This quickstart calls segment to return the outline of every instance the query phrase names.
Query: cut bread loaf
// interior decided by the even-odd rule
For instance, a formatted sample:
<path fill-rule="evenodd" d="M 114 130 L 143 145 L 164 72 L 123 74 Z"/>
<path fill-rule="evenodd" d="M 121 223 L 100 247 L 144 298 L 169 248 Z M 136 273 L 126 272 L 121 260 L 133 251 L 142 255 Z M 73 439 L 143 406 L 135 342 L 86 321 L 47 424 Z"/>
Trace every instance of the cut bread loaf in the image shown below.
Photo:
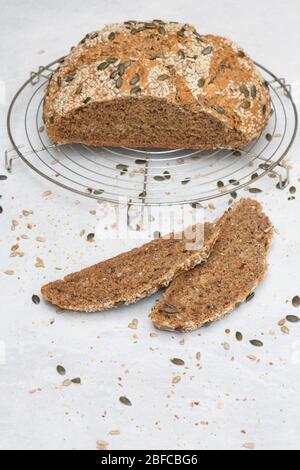
<path fill-rule="evenodd" d="M 235 148 L 245 146 L 258 136 L 266 126 L 271 114 L 271 108 L 268 86 L 247 54 L 230 40 L 217 36 L 199 34 L 193 26 L 174 22 L 165 23 L 159 20 L 148 22 L 129 21 L 121 24 L 112 24 L 99 31 L 88 34 L 64 59 L 49 81 L 44 102 L 44 118 L 49 138 L 56 143 L 80 143 L 96 146 L 154 147 L 171 148 Z"/>
<path fill-rule="evenodd" d="M 218 225 L 206 223 L 202 226 L 192 228 L 192 233 L 187 231 L 180 239 L 172 235 L 168 238 L 162 238 L 152 241 L 141 247 L 137 248 L 74 274 L 68 275 L 65 279 L 50 283 L 42 288 L 42 294 L 44 299 L 63 309 L 90 312 L 99 311 L 125 304 L 130 304 L 153 293 L 163 286 L 167 286 L 175 276 L 184 271 L 192 268 L 202 261 L 206 260 L 218 236 L 219 230 Z M 190 250 L 190 242 L 195 249 Z"/>
<path fill-rule="evenodd" d="M 221 318 L 232 311 L 236 306 L 245 301 L 263 279 L 267 269 L 267 257 L 273 234 L 272 224 L 268 218 L 262 211 L 261 205 L 254 200 L 246 199 L 238 203 L 233 209 L 225 213 L 219 222 L 220 230 L 220 235 L 206 263 L 178 276 L 166 290 L 162 298 L 151 311 L 150 316 L 155 326 L 160 329 L 167 330 L 191 331 L 207 323 Z"/>

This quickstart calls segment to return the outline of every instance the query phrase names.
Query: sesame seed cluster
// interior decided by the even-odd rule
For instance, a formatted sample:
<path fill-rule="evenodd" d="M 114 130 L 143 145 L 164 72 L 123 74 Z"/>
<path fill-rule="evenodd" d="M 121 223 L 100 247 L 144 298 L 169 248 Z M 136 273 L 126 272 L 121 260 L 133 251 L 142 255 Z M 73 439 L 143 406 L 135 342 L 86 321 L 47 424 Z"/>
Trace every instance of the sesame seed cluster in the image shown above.
<path fill-rule="evenodd" d="M 147 98 L 162 99 L 181 107 L 192 106 L 193 111 L 206 114 L 209 119 L 213 119 L 245 136 L 245 145 L 258 135 L 266 125 L 271 114 L 270 98 L 268 88 L 250 58 L 238 46 L 227 39 L 211 35 L 201 36 L 192 25 L 154 20 L 150 22 L 128 21 L 124 23 L 107 25 L 102 30 L 87 34 L 77 46 L 73 47 L 50 80 L 45 97 L 44 114 L 49 136 L 53 138 L 60 120 L 74 112 L 91 106 L 95 103 L 108 102 L 114 100 Z M 59 135 L 55 140 L 59 142 Z"/>

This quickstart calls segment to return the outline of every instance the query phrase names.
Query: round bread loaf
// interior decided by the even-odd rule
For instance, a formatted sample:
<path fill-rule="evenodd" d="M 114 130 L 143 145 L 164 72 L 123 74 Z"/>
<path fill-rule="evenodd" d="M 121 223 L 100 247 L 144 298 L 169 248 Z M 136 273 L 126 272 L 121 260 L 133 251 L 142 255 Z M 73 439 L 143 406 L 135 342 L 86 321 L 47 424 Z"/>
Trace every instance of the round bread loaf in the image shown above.
<path fill-rule="evenodd" d="M 106 26 L 100 31 L 89 33 L 64 59 L 49 81 L 44 102 L 44 118 L 49 138 L 58 143 L 81 143 L 97 146 L 110 146 L 208 149 L 217 148 L 237 148 L 245 146 L 258 136 L 266 126 L 271 115 L 271 107 L 268 86 L 247 54 L 230 40 L 217 36 L 209 35 L 201 36 L 192 25 L 154 20 L 150 22 L 128 21 L 124 23 Z"/>

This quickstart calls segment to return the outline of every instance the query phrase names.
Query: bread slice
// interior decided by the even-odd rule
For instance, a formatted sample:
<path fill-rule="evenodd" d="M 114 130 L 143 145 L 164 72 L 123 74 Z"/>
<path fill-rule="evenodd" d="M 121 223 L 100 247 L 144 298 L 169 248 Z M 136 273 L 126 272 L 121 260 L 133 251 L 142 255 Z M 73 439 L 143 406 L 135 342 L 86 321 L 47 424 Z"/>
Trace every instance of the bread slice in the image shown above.
<path fill-rule="evenodd" d="M 231 41 L 219 36 L 199 34 L 192 25 L 155 20 L 151 22 L 136 21 L 107 25 L 101 30 L 87 34 L 64 59 L 49 81 L 44 102 L 44 119 L 49 138 L 58 144 L 69 143 L 79 143 L 96 146 L 154 147 L 165 148 L 235 148 L 247 145 L 260 134 L 267 124 L 271 115 L 271 104 L 268 86 L 250 57 L 239 47 Z"/>
<path fill-rule="evenodd" d="M 52 282 L 41 288 L 44 299 L 64 309 L 88 312 L 100 311 L 124 304 L 130 304 L 153 293 L 163 286 L 167 286 L 175 276 L 184 271 L 192 268 L 199 263 L 206 260 L 218 236 L 219 230 L 218 225 L 207 223 L 201 226 L 194 227 L 192 235 L 187 231 L 179 239 L 173 235 L 167 238 L 161 238 L 150 242 L 141 247 L 137 248 L 68 276 L 63 280 Z M 188 246 L 193 241 L 197 241 L 197 245 Z M 190 250 L 191 247 L 197 247 L 197 249 Z"/>
<path fill-rule="evenodd" d="M 151 319 L 157 328 L 164 330 L 192 331 L 207 323 L 221 318 L 232 311 L 236 306 L 245 301 L 263 279 L 268 267 L 267 257 L 273 234 L 273 229 L 271 221 L 262 211 L 261 205 L 254 200 L 245 199 L 237 203 L 233 209 L 225 213 L 219 222 L 220 230 L 220 235 L 206 263 L 180 275 L 174 280 L 166 290 L 161 301 L 155 305 L 150 314 Z"/>

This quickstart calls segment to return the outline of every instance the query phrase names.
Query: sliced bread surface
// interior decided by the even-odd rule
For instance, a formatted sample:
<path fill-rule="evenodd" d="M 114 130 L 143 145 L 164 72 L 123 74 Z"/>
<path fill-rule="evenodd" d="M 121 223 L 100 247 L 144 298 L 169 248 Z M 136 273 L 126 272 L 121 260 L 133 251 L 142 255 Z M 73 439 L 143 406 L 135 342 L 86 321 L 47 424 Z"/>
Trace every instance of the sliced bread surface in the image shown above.
<path fill-rule="evenodd" d="M 152 241 L 140 247 L 119 255 L 76 273 L 68 275 L 65 279 L 52 282 L 42 287 L 42 294 L 45 300 L 63 309 L 87 312 L 92 312 L 104 310 L 123 304 L 130 304 L 153 293 L 162 287 L 168 285 L 176 275 L 195 266 L 202 261 L 206 260 L 218 236 L 219 228 L 217 224 L 205 223 L 202 227 L 198 225 L 196 238 L 199 242 L 198 237 L 202 240 L 196 250 L 190 250 L 189 244 L 195 236 L 185 232 L 181 238 L 173 235 Z"/>
<path fill-rule="evenodd" d="M 236 306 L 245 301 L 263 279 L 267 270 L 267 257 L 273 234 L 273 227 L 271 221 L 262 211 L 262 207 L 256 200 L 244 199 L 235 205 L 232 210 L 226 212 L 219 222 L 220 234 L 207 262 L 179 275 L 166 290 L 161 300 L 152 309 L 150 316 L 155 326 L 160 329 L 165 330 L 192 331 L 207 323 L 221 318 L 232 311 Z"/>

